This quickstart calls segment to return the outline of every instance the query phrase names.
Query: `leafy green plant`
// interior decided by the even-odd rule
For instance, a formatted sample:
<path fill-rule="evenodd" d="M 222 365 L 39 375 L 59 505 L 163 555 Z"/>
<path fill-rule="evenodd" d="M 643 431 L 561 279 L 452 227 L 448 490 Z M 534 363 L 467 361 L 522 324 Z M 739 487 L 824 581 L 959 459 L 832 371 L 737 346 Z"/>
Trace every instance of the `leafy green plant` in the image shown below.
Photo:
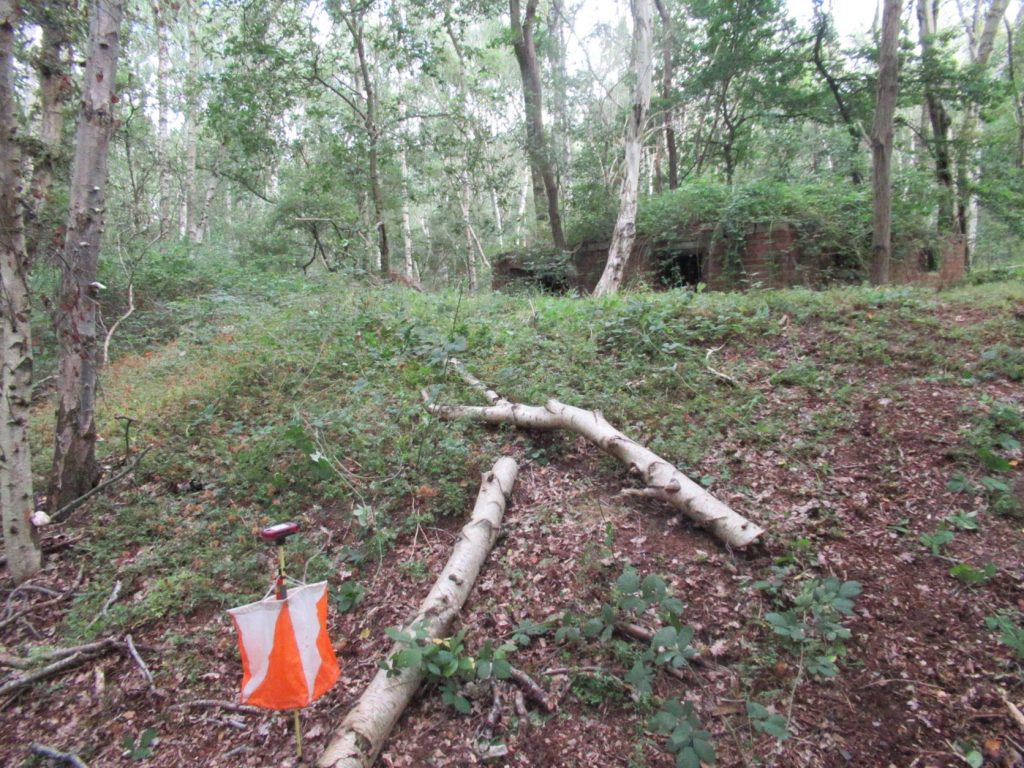
<path fill-rule="evenodd" d="M 980 530 L 980 525 L 977 513 L 968 513 L 958 512 L 947 516 L 944 520 L 953 527 L 960 530 L 971 531 L 975 531 Z"/>
<path fill-rule="evenodd" d="M 788 610 L 766 613 L 765 618 L 775 635 L 783 639 L 786 646 L 799 655 L 809 673 L 819 677 L 834 677 L 838 672 L 836 661 L 846 653 L 845 643 L 851 636 L 850 630 L 841 623 L 845 617 L 852 615 L 855 599 L 862 591 L 861 585 L 855 581 L 840 581 L 836 576 L 823 579 L 813 579 L 804 584 L 801 590 L 793 599 L 793 607 Z"/>
<path fill-rule="evenodd" d="M 955 534 L 951 531 L 943 527 L 932 532 L 922 534 L 919 538 L 919 542 L 929 550 L 933 556 L 939 556 L 942 552 L 943 548 L 955 538 Z"/>
<path fill-rule="evenodd" d="M 1024 660 L 1024 627 L 1020 623 L 1020 613 L 1007 611 L 986 617 L 985 622 L 987 628 L 1000 633 L 999 640 L 1014 652 L 1018 659 Z"/>
<path fill-rule="evenodd" d="M 981 569 L 975 568 L 967 563 L 960 563 L 952 567 L 949 572 L 951 576 L 956 578 L 968 586 L 976 586 L 984 583 L 990 580 L 997 572 L 996 566 L 990 561 Z"/>
<path fill-rule="evenodd" d="M 406 631 L 396 628 L 385 629 L 386 634 L 401 647 L 380 666 L 391 676 L 398 676 L 403 669 L 420 668 L 428 684 L 436 685 L 440 691 L 443 702 L 464 714 L 468 714 L 472 707 L 470 702 L 461 692 L 462 683 L 474 679 L 507 679 L 512 671 L 507 656 L 516 649 L 516 645 L 507 643 L 496 646 L 489 642 L 485 642 L 476 656 L 466 654 L 464 645 L 465 629 L 445 639 L 428 639 L 425 626 L 418 624 Z"/>
<path fill-rule="evenodd" d="M 139 735 L 137 740 L 127 733 L 123 738 L 122 745 L 130 760 L 142 760 L 147 759 L 153 755 L 153 748 L 157 739 L 157 733 L 155 729 L 151 728 L 146 728 Z"/>
<path fill-rule="evenodd" d="M 357 582 L 353 580 L 346 580 L 339 586 L 334 595 L 334 604 L 337 610 L 341 613 L 347 613 L 357 606 L 363 599 L 365 595 L 365 588 Z"/>
<path fill-rule="evenodd" d="M 675 756 L 677 768 L 700 768 L 702 763 L 713 765 L 716 759 L 710 733 L 703 729 L 691 703 L 674 700 L 667 700 L 662 707 L 650 720 L 649 726 L 652 731 L 669 736 L 664 749 Z"/>
<path fill-rule="evenodd" d="M 632 658 L 632 666 L 624 678 L 640 695 L 647 696 L 653 692 L 652 684 L 656 667 L 667 666 L 678 669 L 687 665 L 698 654 L 692 646 L 694 628 L 682 623 L 683 603 L 668 592 L 667 582 L 657 574 L 648 574 L 642 578 L 633 567 L 626 567 L 614 584 L 610 601 L 603 604 L 595 615 L 581 618 L 571 614 L 562 615 L 561 625 L 555 632 L 556 642 L 592 639 L 604 644 L 610 641 L 617 624 L 621 622 L 641 622 L 649 609 L 656 609 L 662 625 L 653 630 L 647 647 Z"/>
<path fill-rule="evenodd" d="M 754 701 L 746 701 L 746 708 L 747 715 L 752 727 L 757 731 L 774 737 L 781 742 L 789 738 L 788 721 L 784 716 L 773 712 L 763 705 Z"/>

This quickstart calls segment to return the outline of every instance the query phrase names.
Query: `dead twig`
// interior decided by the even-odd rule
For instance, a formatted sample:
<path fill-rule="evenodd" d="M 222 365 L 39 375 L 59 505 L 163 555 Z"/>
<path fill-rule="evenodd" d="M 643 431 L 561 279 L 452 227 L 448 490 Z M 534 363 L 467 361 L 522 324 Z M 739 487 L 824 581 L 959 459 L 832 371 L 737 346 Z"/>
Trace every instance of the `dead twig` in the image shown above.
<path fill-rule="evenodd" d="M 523 670 L 513 666 L 510 670 L 510 679 L 518 685 L 526 695 L 546 712 L 550 713 L 555 711 L 556 706 L 541 686 Z"/>
<path fill-rule="evenodd" d="M 86 493 L 57 510 L 51 517 L 54 523 L 62 522 L 76 509 L 93 496 L 101 492 L 134 471 L 153 446 L 148 446 L 136 456 L 134 461 L 119 473 L 101 483 Z"/>
<path fill-rule="evenodd" d="M 148 667 L 136 648 L 131 634 L 125 635 L 125 642 L 126 648 L 140 670 L 143 676 L 147 682 L 150 688 L 154 688 L 154 679 L 152 674 Z"/>
<path fill-rule="evenodd" d="M 110 595 L 99 612 L 86 627 L 90 628 L 104 616 L 107 614 L 109 608 L 118 598 L 120 594 L 122 586 L 122 580 L 116 580 Z"/>
<path fill-rule="evenodd" d="M 32 753 L 61 763 L 65 763 L 76 768 L 88 768 L 87 764 L 73 752 L 64 752 L 49 746 L 34 742 L 31 746 Z"/>
<path fill-rule="evenodd" d="M 50 600 L 44 601 L 27 607 L 0 620 L 0 629 L 4 628 L 10 624 L 28 614 L 47 607 L 55 605 L 73 596 L 78 587 L 81 582 L 83 571 L 80 567 L 75 580 L 72 584 L 65 592 Z"/>
<path fill-rule="evenodd" d="M 742 382 L 727 374 L 712 367 L 710 363 L 712 355 L 723 347 L 717 347 L 715 348 L 710 348 L 706 351 L 705 360 L 705 369 L 714 376 L 721 379 L 738 388 L 743 388 Z"/>
<path fill-rule="evenodd" d="M 13 678 L 0 686 L 0 697 L 5 696 L 22 688 L 49 677 L 72 668 L 93 657 L 118 646 L 113 639 L 109 638 L 100 642 L 79 647 L 77 651 L 73 649 L 62 649 L 75 651 L 72 654 L 38 670 Z"/>
<path fill-rule="evenodd" d="M 1007 709 L 1012 719 L 1023 732 L 1024 730 L 1024 714 L 1009 698 L 1005 691 L 1000 689 L 999 694 Z"/>
<path fill-rule="evenodd" d="M 480 732 L 480 739 L 484 741 L 488 741 L 492 739 L 494 730 L 500 721 L 504 703 L 504 699 L 500 684 L 496 681 L 492 681 L 492 706 L 485 720 Z"/>
<path fill-rule="evenodd" d="M 264 714 L 265 711 L 253 706 L 244 705 L 222 700 L 200 699 L 171 705 L 171 708 L 187 709 L 191 708 L 200 709 L 222 709 L 228 711 L 244 714 Z"/>

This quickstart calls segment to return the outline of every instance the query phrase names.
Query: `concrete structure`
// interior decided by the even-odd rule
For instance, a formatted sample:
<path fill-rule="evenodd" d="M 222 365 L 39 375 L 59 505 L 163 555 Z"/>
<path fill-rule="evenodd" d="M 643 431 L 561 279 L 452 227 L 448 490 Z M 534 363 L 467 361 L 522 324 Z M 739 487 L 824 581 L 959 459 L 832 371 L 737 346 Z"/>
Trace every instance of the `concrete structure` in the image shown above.
<path fill-rule="evenodd" d="M 741 242 L 731 242 L 715 233 L 711 227 L 694 228 L 675 241 L 653 245 L 643 237 L 637 237 L 626 272 L 625 284 L 644 283 L 658 290 L 701 283 L 713 290 L 732 290 L 759 287 L 779 288 L 796 286 L 819 287 L 834 283 L 857 282 L 867 278 L 864 265 L 845 263 L 835 255 L 824 253 L 809 253 L 801 247 L 796 229 L 785 221 L 751 225 Z M 538 253 L 526 258 L 519 254 L 504 254 L 494 259 L 492 285 L 499 290 L 511 284 L 533 285 L 551 291 L 573 290 L 590 294 L 599 279 L 607 259 L 608 242 L 587 242 L 579 245 L 570 254 Z M 893 261 L 892 278 L 893 283 L 949 284 L 961 278 L 966 270 L 963 238 L 950 241 L 941 254 L 927 251 L 918 252 L 913 258 Z"/>

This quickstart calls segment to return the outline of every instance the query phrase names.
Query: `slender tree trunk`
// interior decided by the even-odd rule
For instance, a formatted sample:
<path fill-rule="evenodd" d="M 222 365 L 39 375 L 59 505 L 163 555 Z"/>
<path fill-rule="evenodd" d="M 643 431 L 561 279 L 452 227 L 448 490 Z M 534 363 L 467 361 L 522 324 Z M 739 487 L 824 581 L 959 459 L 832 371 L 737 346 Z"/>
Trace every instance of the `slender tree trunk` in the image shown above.
<path fill-rule="evenodd" d="M 975 242 L 979 203 L 973 188 L 980 177 L 980 160 L 977 142 L 979 116 L 977 108 L 971 105 L 964 111 L 958 135 L 960 151 L 958 159 L 957 178 L 957 210 L 958 230 L 964 234 L 966 239 L 965 257 L 967 269 L 970 269 Z M 973 28 L 969 37 L 972 42 L 970 50 L 972 64 L 979 69 L 987 68 L 993 51 L 996 33 L 1004 19 L 1010 0 L 992 0 L 981 23 L 982 0 L 975 0 Z"/>
<path fill-rule="evenodd" d="M 490 193 L 492 202 L 493 212 L 495 218 L 496 232 L 500 248 L 504 249 L 505 245 L 504 241 L 503 220 L 499 203 L 497 192 L 495 188 L 491 187 Z"/>
<path fill-rule="evenodd" d="M 477 275 L 476 252 L 473 240 L 474 236 L 471 223 L 470 212 L 470 188 L 468 179 L 464 179 L 461 186 L 460 206 L 462 211 L 464 232 L 466 243 L 466 252 L 468 283 L 469 290 L 474 291 L 478 288 Z"/>
<path fill-rule="evenodd" d="M 402 231 L 404 251 L 404 274 L 409 280 L 416 281 L 415 265 L 413 255 L 413 247 L 411 225 L 409 182 L 409 173 L 406 148 L 403 146 L 400 153 L 400 167 L 402 182 Z"/>
<path fill-rule="evenodd" d="M 556 166 L 555 171 L 557 186 L 560 191 L 571 190 L 571 144 L 569 140 L 569 116 L 567 90 L 568 74 L 567 67 L 565 37 L 566 18 L 563 0 L 552 0 L 549 16 L 549 32 L 547 46 L 551 66 L 553 121 L 551 143 L 556 156 Z"/>
<path fill-rule="evenodd" d="M 1005 27 L 1007 38 L 1007 73 L 1011 88 L 1014 106 L 1015 122 L 1017 130 L 1017 135 L 1015 163 L 1018 169 L 1024 168 L 1024 102 L 1016 76 L 1014 31 L 1009 21 L 1005 20 Z"/>
<path fill-rule="evenodd" d="M 514 52 L 519 66 L 522 81 L 526 119 L 526 147 L 534 182 L 535 202 L 538 198 L 537 180 L 539 176 L 547 204 L 546 217 L 551 229 L 553 244 L 557 249 L 564 250 L 565 246 L 559 207 L 559 193 L 550 152 L 545 135 L 543 117 L 541 78 L 534 39 L 534 26 L 536 19 L 537 0 L 527 0 L 525 16 L 521 13 L 519 0 L 509 0 Z"/>
<path fill-rule="evenodd" d="M 198 197 L 196 186 L 198 150 L 199 114 L 195 87 L 200 75 L 201 58 L 195 8 L 187 11 L 188 21 L 186 28 L 188 55 L 188 75 L 186 81 L 188 92 L 186 103 L 185 128 L 185 167 L 181 193 L 181 205 L 179 221 L 179 230 L 182 240 L 190 237 L 197 217 Z"/>
<path fill-rule="evenodd" d="M 55 431 L 55 446 L 49 502 L 52 509 L 58 509 L 92 488 L 99 474 L 95 453 L 94 401 L 97 381 L 96 314 L 98 300 L 97 265 L 104 220 L 108 148 L 114 124 L 113 105 L 116 99 L 114 91 L 119 50 L 119 36 L 124 0 L 96 0 L 91 10 L 89 40 L 70 189 L 70 200 L 66 242 L 61 267 L 61 278 L 55 320 L 58 349 L 58 409 Z"/>
<path fill-rule="evenodd" d="M 654 0 L 662 22 L 662 71 L 661 94 L 664 103 L 663 116 L 663 127 L 668 167 L 668 180 L 669 190 L 678 188 L 678 152 L 673 121 L 672 92 L 674 77 L 674 59 L 675 41 L 671 16 L 663 0 Z"/>
<path fill-rule="evenodd" d="M 898 79 L 898 43 L 902 0 L 885 0 L 881 43 L 879 53 L 879 65 L 876 108 L 872 136 L 873 170 L 873 193 L 874 197 L 873 220 L 872 259 L 870 271 L 871 281 L 874 285 L 888 284 L 890 277 L 891 240 L 891 165 L 893 146 L 894 124 Z"/>
<path fill-rule="evenodd" d="M 632 5 L 634 26 L 633 41 L 634 45 L 632 68 L 635 79 L 635 89 L 630 117 L 626 130 L 625 143 L 625 167 L 620 194 L 619 210 L 607 261 L 601 277 L 594 291 L 595 297 L 616 293 L 621 286 L 636 233 L 636 215 L 639 186 L 639 174 L 643 143 L 643 130 L 650 104 L 652 81 L 652 0 L 633 0 Z"/>
<path fill-rule="evenodd" d="M 205 240 L 209 224 L 209 214 L 220 183 L 220 179 L 215 172 L 210 174 L 204 196 L 201 210 L 192 230 L 190 234 L 190 239 L 193 244 L 197 245 L 201 245 Z"/>
<path fill-rule="evenodd" d="M 955 195 L 949 134 L 951 126 L 951 119 L 940 97 L 930 86 L 926 75 L 925 100 L 933 137 L 933 153 L 935 160 L 935 176 L 940 189 L 937 226 L 940 234 L 958 230 L 954 212 L 954 199 Z M 932 54 L 934 37 L 936 33 L 936 17 L 937 3 L 930 0 L 918 0 L 917 8 L 922 54 L 927 62 Z"/>
<path fill-rule="evenodd" d="M 377 94 L 371 75 L 365 45 L 362 19 L 345 15 L 345 22 L 352 36 L 363 87 L 365 100 L 364 125 L 368 142 L 368 159 L 371 194 L 375 218 L 374 226 L 377 234 L 379 261 L 378 268 L 381 274 L 387 275 L 390 271 L 390 255 L 388 239 L 384 216 L 385 208 L 379 168 L 379 150 L 380 130 L 377 120 Z"/>
<path fill-rule="evenodd" d="M 0 510 L 8 569 L 17 585 L 39 572 L 41 565 L 41 549 L 38 534 L 32 522 L 34 499 L 29 429 L 33 367 L 27 256 L 22 218 L 21 179 L 21 156 L 14 98 L 14 29 L 20 20 L 11 0 L 0 0 L 0 384 Z"/>
<path fill-rule="evenodd" d="M 38 77 L 40 117 L 38 137 L 42 150 L 34 162 L 28 202 L 33 214 L 28 230 L 28 245 L 32 250 L 30 256 L 37 252 L 51 234 L 42 215 L 50 196 L 54 175 L 61 158 L 64 123 L 63 110 L 71 91 L 64 54 L 69 44 L 67 11 L 40 0 L 34 0 L 32 15 L 41 30 L 40 46 L 33 63 Z"/>
<path fill-rule="evenodd" d="M 849 174 L 853 185 L 860 185 L 863 181 L 857 160 L 861 147 L 861 141 L 865 138 L 863 128 L 854 118 L 846 102 L 840 84 L 827 68 L 823 58 L 822 49 L 825 35 L 828 30 L 828 19 L 817 5 L 815 11 L 816 16 L 815 20 L 816 30 L 812 57 L 817 71 L 825 81 L 835 102 L 841 118 L 850 137 L 850 147 L 851 153 Z"/>
<path fill-rule="evenodd" d="M 168 103 L 167 88 L 169 51 L 167 22 L 161 5 L 159 1 L 152 3 L 152 13 L 154 20 L 154 29 L 157 42 L 157 69 L 156 92 L 157 109 L 156 160 L 158 176 L 158 197 L 159 235 L 161 239 L 169 235 L 171 216 L 171 177 L 168 148 Z M 186 120 L 191 118 L 186 114 Z"/>

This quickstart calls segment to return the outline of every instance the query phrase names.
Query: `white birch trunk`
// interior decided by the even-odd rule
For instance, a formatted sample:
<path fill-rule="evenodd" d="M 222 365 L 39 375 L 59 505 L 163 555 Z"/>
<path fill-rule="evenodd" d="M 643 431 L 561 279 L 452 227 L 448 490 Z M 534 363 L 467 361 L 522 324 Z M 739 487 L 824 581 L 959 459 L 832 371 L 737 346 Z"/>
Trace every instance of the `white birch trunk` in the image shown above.
<path fill-rule="evenodd" d="M 416 281 L 416 271 L 413 256 L 413 248 L 411 226 L 409 186 L 408 179 L 409 174 L 406 148 L 403 146 L 400 152 L 400 167 L 402 183 L 402 230 L 404 253 L 404 274 L 409 280 Z"/>
<path fill-rule="evenodd" d="M 21 155 L 14 102 L 14 47 L 15 27 L 18 17 L 11 0 L 0 0 L 0 230 L 5 234 L 0 240 L 0 387 L 0 510 L 8 569 L 15 583 L 20 584 L 38 572 L 41 566 L 41 549 L 38 535 L 31 519 L 34 511 L 34 499 L 29 432 L 33 365 L 27 263 L 20 191 L 22 183 Z"/>
<path fill-rule="evenodd" d="M 516 235 L 516 245 L 523 248 L 524 242 L 524 234 L 527 203 L 531 178 L 529 172 L 524 174 L 524 180 L 521 188 L 520 195 L 519 204 L 517 212 Z"/>
<path fill-rule="evenodd" d="M 199 75 L 201 59 L 199 47 L 196 17 L 197 9 L 193 8 L 187 12 L 188 77 L 189 95 L 187 102 L 185 120 L 185 167 L 181 197 L 181 207 L 179 221 L 179 231 L 182 239 L 188 238 L 193 230 L 193 221 L 196 217 L 196 175 L 198 152 L 198 110 L 195 94 L 195 85 Z"/>
<path fill-rule="evenodd" d="M 473 240 L 474 236 L 471 223 L 470 212 L 470 188 L 467 175 L 463 181 L 461 186 L 460 205 L 462 213 L 466 242 L 466 254 L 469 291 L 475 291 L 477 287 L 476 251 Z"/>
<path fill-rule="evenodd" d="M 497 194 L 496 190 L 492 187 L 490 191 L 492 204 L 495 220 L 497 236 L 500 248 L 504 250 L 504 245 L 503 222 Z"/>
<path fill-rule="evenodd" d="M 168 148 L 168 100 L 167 93 L 168 71 L 168 30 L 164 11 L 159 2 L 152 2 L 152 7 L 157 45 L 156 93 L 157 107 L 156 156 L 158 179 L 158 199 L 159 235 L 162 239 L 169 233 L 171 216 L 171 179 Z"/>
<path fill-rule="evenodd" d="M 616 293 L 621 286 L 636 233 L 636 216 L 643 137 L 643 130 L 650 104 L 652 81 L 652 0 L 633 0 L 634 46 L 632 67 L 635 78 L 635 89 L 632 108 L 625 136 L 625 164 L 620 196 L 619 210 L 606 266 L 594 291 L 595 297 Z"/>
<path fill-rule="evenodd" d="M 489 553 L 497 538 L 508 499 L 519 469 L 513 459 L 505 457 L 498 460 L 490 472 L 483 476 L 480 491 L 470 520 L 464 527 L 447 563 L 415 617 L 405 629 L 421 624 L 431 639 L 443 638 L 447 634 L 449 626 L 464 604 Z M 423 672 L 418 667 L 403 669 L 397 677 L 389 677 L 385 670 L 379 670 L 352 710 L 347 715 L 316 763 L 321 768 L 367 768 L 375 761 L 392 729 L 420 685 Z M 401 649 L 397 644 L 389 656 Z"/>
<path fill-rule="evenodd" d="M 723 542 L 737 549 L 748 545 L 764 534 L 764 529 L 740 515 L 678 470 L 674 465 L 626 436 L 606 421 L 600 412 L 583 410 L 551 399 L 542 407 L 509 402 L 487 388 L 464 369 L 456 360 L 452 364 L 470 384 L 485 394 L 491 405 L 487 407 L 427 405 L 430 412 L 443 420 L 472 419 L 491 424 L 508 424 L 527 429 L 567 429 L 581 435 L 609 454 L 617 458 L 642 477 L 647 486 L 641 494 L 667 502 Z"/>

